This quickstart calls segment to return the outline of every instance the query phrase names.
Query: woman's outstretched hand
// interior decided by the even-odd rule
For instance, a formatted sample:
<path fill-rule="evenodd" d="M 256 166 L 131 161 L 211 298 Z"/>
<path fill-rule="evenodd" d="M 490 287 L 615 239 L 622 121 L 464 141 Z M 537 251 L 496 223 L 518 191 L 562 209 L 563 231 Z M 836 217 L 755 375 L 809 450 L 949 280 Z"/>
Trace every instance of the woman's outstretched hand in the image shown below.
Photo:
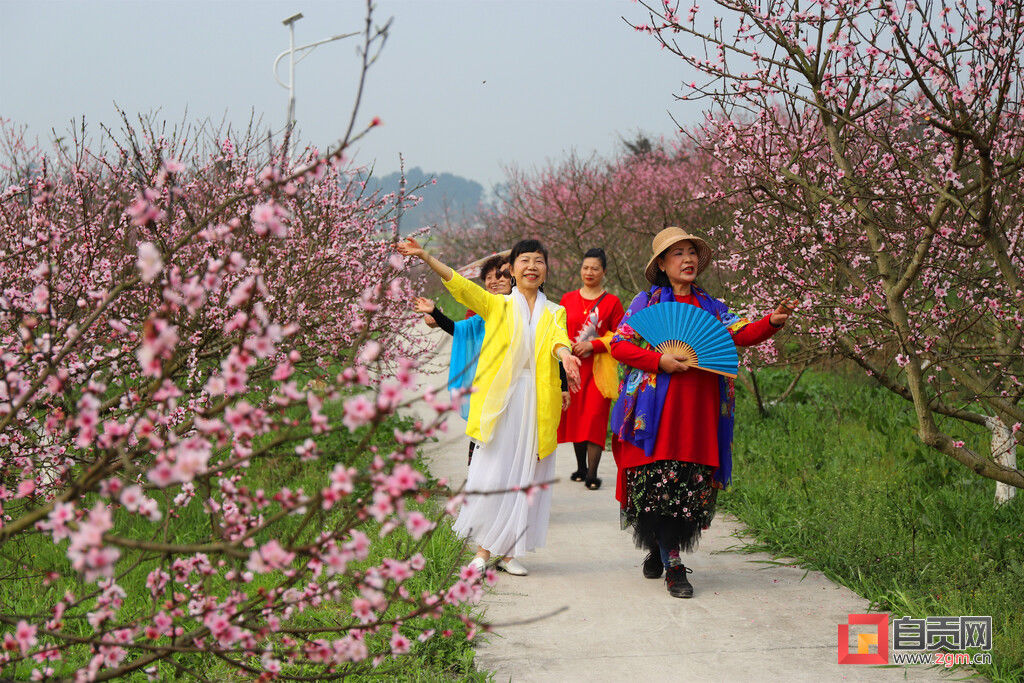
<path fill-rule="evenodd" d="M 417 257 L 430 267 L 431 271 L 432 270 L 446 282 L 452 279 L 454 271 L 453 270 L 430 255 L 425 250 L 415 239 L 411 237 L 395 244 L 396 251 L 403 256 L 408 257 Z"/>
<path fill-rule="evenodd" d="M 783 299 L 771 314 L 769 322 L 776 327 L 783 327 L 790 316 L 799 305 L 799 301 L 795 299 Z"/>
<path fill-rule="evenodd" d="M 424 297 L 415 297 L 413 301 L 413 307 L 416 312 L 429 315 L 433 313 L 435 308 L 435 302 Z"/>
<path fill-rule="evenodd" d="M 683 356 L 675 356 L 664 352 L 659 359 L 659 371 L 671 374 L 688 370 L 690 366 L 685 363 Z"/>
<path fill-rule="evenodd" d="M 561 354 L 562 364 L 567 376 L 569 391 L 573 393 L 579 391 L 581 382 L 580 373 L 581 362 L 579 358 L 573 355 L 566 348 L 566 353 Z"/>
<path fill-rule="evenodd" d="M 395 247 L 399 254 L 408 257 L 412 257 L 423 258 L 426 252 L 423 248 L 415 239 L 410 237 L 403 241 L 396 243 Z"/>

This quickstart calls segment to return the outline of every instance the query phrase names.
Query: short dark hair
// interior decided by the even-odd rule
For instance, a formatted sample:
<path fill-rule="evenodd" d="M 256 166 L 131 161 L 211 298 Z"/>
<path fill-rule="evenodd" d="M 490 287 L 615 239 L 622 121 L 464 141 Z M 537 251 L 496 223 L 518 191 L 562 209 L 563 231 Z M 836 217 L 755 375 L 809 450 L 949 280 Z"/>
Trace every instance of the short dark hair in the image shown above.
<path fill-rule="evenodd" d="M 484 281 L 489 273 L 496 270 L 500 270 L 501 267 L 507 263 L 507 259 L 503 256 L 495 255 L 486 260 L 481 267 L 480 272 L 480 280 Z"/>
<path fill-rule="evenodd" d="M 588 258 L 596 258 L 600 260 L 602 269 L 607 270 L 607 258 L 604 249 L 599 247 L 588 249 L 584 256 L 584 260 Z"/>
<path fill-rule="evenodd" d="M 509 263 L 513 265 L 519 255 L 526 253 L 541 253 L 546 261 L 548 260 L 548 252 L 541 242 L 535 239 L 525 239 L 516 243 L 512 248 L 509 258 Z"/>
<path fill-rule="evenodd" d="M 541 253 L 546 263 L 548 259 L 548 252 L 541 242 L 535 239 L 526 239 L 518 242 L 513 246 L 508 261 L 511 267 L 517 259 L 519 255 L 526 253 Z M 541 283 L 539 289 L 542 293 L 545 287 Z M 515 285 L 515 277 L 512 278 L 513 286 Z"/>

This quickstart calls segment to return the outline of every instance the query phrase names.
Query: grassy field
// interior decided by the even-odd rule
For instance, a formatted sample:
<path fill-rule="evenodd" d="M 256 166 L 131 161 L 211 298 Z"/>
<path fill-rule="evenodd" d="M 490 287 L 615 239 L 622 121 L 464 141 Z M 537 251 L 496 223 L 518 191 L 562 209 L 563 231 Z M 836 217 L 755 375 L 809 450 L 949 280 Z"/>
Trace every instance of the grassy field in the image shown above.
<path fill-rule="evenodd" d="M 0 601 L 7 611 L 23 614 L 45 612 L 66 590 L 85 595 L 89 588 L 78 581 L 65 556 L 67 543 L 56 545 L 42 533 L 30 533 L 9 543 L 0 557 L 0 574 L 10 579 L 0 582 Z M 425 643 L 414 642 L 413 652 L 377 670 L 366 669 L 349 680 L 379 680 L 383 674 L 390 680 L 416 681 L 465 680 L 486 680 L 486 676 L 474 670 L 472 644 L 465 639 L 465 628 L 458 616 L 468 607 L 446 607 L 440 624 L 430 624 L 439 630 L 450 629 L 455 633 L 451 638 L 434 637 Z M 261 488 L 272 494 L 285 486 L 312 492 L 322 487 L 333 464 L 343 459 L 357 467 L 365 466 L 372 454 L 368 451 L 353 453 L 353 446 L 360 440 L 365 428 L 356 433 L 338 432 L 321 442 L 322 459 L 300 463 L 294 456 L 267 459 L 252 464 L 242 482 L 253 489 Z M 450 524 L 441 525 L 422 549 L 427 561 L 426 569 L 405 583 L 411 594 L 436 590 L 451 584 L 450 570 L 469 559 L 462 542 L 451 533 Z M 144 561 L 144 567 L 119 581 L 127 595 L 118 620 L 127 621 L 151 608 L 145 577 L 158 559 Z M 174 539 L 180 543 L 210 538 L 209 519 L 196 502 L 182 510 L 184 531 Z M 226 664 L 213 658 L 187 655 L 178 660 L 184 666 L 203 675 L 206 680 L 237 680 L 237 674 Z M 401 557 L 411 555 L 409 537 L 401 528 L 375 544 L 367 563 L 379 562 L 383 557 Z M 349 605 L 343 601 L 303 613 L 299 618 L 305 626 L 329 624 L 348 619 Z M 117 529 L 131 529 L 130 536 L 149 538 L 154 531 L 150 522 L 120 510 Z M 64 652 L 64 661 L 55 663 L 58 675 L 69 676 L 88 662 L 88 653 L 80 647 Z M 394 427 L 409 428 L 394 417 L 381 425 L 370 444 L 386 449 L 392 444 Z M 157 676 L 164 681 L 191 678 L 167 663 L 160 663 Z M 0 679 L 28 680 L 28 664 L 0 670 Z M 31 576 L 48 567 L 58 567 L 62 576 L 47 586 Z M 86 635 L 93 630 L 79 617 L 67 618 L 67 627 Z M 253 590 L 274 581 L 274 575 L 260 576 L 248 587 Z M 324 405 L 332 421 L 340 420 L 340 406 Z M 442 501 L 427 501 L 427 515 L 439 510 Z M 211 583 L 224 582 L 218 573 L 206 579 Z M 275 535 L 287 534 L 287 527 L 275 526 Z M 127 680 L 147 680 L 141 672 Z M 27 577 L 21 580 L 9 580 L 15 575 Z"/>
<path fill-rule="evenodd" d="M 434 299 L 436 306 L 440 308 L 444 314 L 453 320 L 457 321 L 463 319 L 467 310 L 465 306 L 455 300 L 449 292 L 441 287 L 438 294 Z"/>
<path fill-rule="evenodd" d="M 801 565 L 821 571 L 870 600 L 874 609 L 898 616 L 991 615 L 993 619 L 993 665 L 977 667 L 981 674 L 999 682 L 1024 680 L 1024 526 L 1024 494 L 997 510 L 993 504 L 994 482 L 977 477 L 956 462 L 919 444 L 910 405 L 859 377 L 807 373 L 792 396 L 765 418 L 759 416 L 752 396 L 737 386 L 737 429 L 733 486 L 718 501 L 748 525 L 759 549 L 800 560 Z M 769 394 L 779 392 L 791 377 L 782 370 L 758 373 Z M 958 426 L 960 438 L 984 453 L 989 438 L 984 430 L 965 431 Z"/>

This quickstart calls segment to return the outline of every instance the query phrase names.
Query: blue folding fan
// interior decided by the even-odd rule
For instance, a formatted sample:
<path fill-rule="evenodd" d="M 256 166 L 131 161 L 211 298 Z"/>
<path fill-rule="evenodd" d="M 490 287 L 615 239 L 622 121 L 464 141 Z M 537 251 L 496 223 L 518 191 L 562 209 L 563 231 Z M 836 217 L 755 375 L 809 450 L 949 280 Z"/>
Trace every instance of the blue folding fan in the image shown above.
<path fill-rule="evenodd" d="M 734 378 L 738 372 L 738 358 L 735 345 L 726 327 L 712 314 L 697 306 L 676 302 L 663 302 L 644 308 L 629 317 L 627 324 L 660 352 L 684 357 L 683 362 L 690 366 Z"/>

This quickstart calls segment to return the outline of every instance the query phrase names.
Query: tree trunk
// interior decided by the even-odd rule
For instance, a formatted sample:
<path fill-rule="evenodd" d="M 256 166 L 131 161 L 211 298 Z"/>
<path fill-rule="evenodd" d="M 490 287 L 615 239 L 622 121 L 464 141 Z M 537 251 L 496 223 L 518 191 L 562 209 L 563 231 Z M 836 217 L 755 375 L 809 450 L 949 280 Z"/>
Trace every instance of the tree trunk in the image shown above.
<path fill-rule="evenodd" d="M 786 400 L 796 387 L 800 379 L 808 367 L 806 363 L 800 369 L 787 388 L 776 398 L 768 401 L 767 406 L 768 408 L 772 408 Z"/>
<path fill-rule="evenodd" d="M 1016 453 L 1016 444 L 1012 432 L 999 417 L 987 417 L 985 421 L 986 427 L 992 432 L 991 448 L 992 456 L 996 463 L 1004 467 L 1015 469 L 1017 464 Z M 997 482 L 995 492 L 995 505 L 999 506 L 1013 499 L 1016 494 L 1016 488 L 1003 482 Z"/>
<path fill-rule="evenodd" d="M 761 394 L 755 372 L 749 369 L 747 371 L 748 378 L 741 373 L 736 377 L 744 387 L 754 395 L 758 408 L 759 413 L 761 417 L 768 417 L 769 413 Z"/>

